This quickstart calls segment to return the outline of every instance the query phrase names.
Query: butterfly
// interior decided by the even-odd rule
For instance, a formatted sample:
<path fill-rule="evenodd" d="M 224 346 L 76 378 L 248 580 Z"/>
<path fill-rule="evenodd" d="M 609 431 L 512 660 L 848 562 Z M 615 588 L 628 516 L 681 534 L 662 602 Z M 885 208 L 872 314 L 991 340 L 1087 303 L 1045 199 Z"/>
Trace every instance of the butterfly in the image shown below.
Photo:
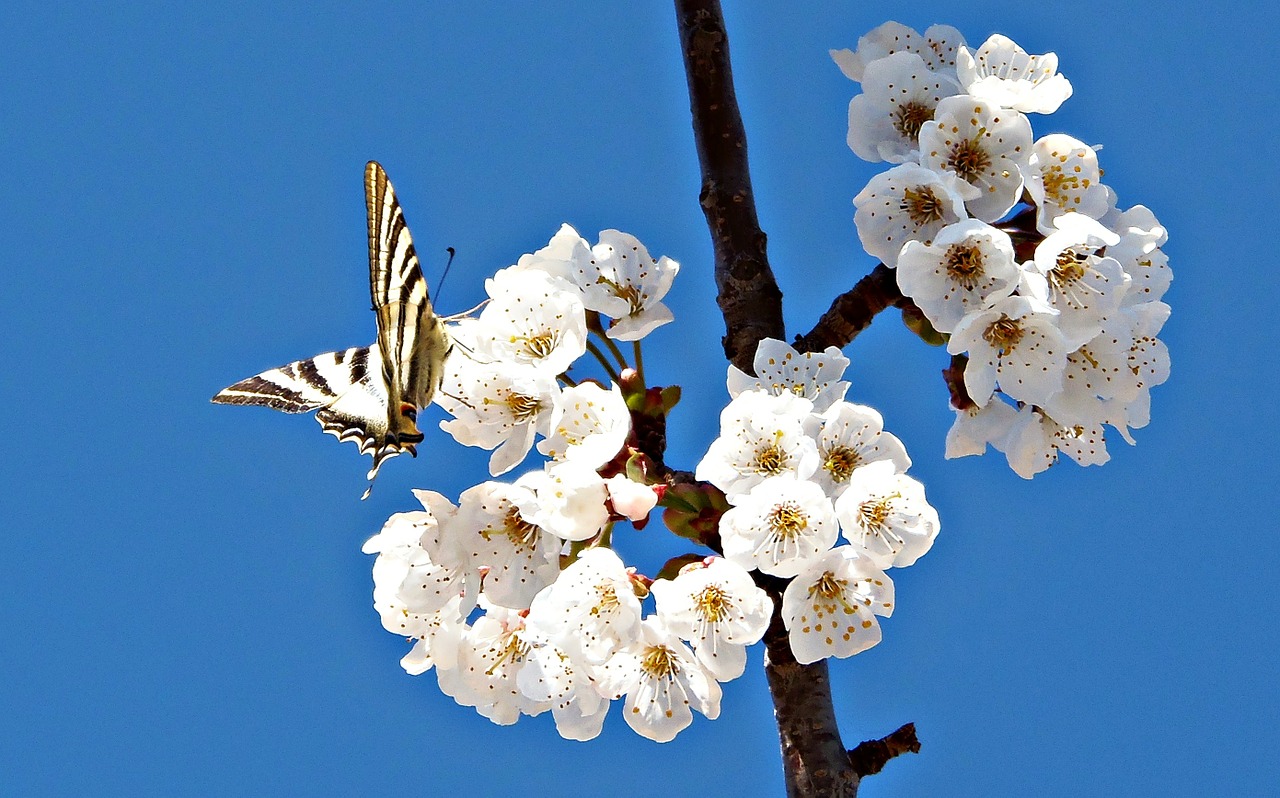
<path fill-rule="evenodd" d="M 365 177 L 372 307 L 377 319 L 377 338 L 373 345 L 326 353 L 271 369 L 229 386 L 213 397 L 213 403 L 264 406 L 289 413 L 314 411 L 323 430 L 343 441 L 356 441 L 362 454 L 372 454 L 373 464 L 367 475 L 370 484 L 361 499 L 368 497 L 382 462 L 405 451 L 416 457 L 416 446 L 424 437 L 416 425 L 418 410 L 430 403 L 441 383 L 445 361 L 453 347 L 453 340 L 432 307 L 404 215 L 386 173 L 378 163 L 371 161 L 366 166 Z"/>

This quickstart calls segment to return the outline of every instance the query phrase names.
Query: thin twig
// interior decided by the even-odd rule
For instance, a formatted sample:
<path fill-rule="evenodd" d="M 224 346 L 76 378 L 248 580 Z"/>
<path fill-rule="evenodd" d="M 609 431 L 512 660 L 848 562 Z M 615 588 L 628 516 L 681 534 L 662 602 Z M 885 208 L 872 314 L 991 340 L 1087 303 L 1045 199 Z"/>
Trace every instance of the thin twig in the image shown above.
<path fill-rule="evenodd" d="M 601 330 L 598 334 L 598 338 L 604 342 L 617 362 L 620 369 L 624 369 L 629 366 L 624 355 L 613 339 L 609 337 L 605 331 Z"/>
<path fill-rule="evenodd" d="M 861 776 L 873 775 L 880 772 L 890 759 L 905 753 L 918 753 L 921 747 L 913 723 L 907 723 L 892 733 L 878 740 L 864 741 L 847 753 L 853 768 Z"/>
<path fill-rule="evenodd" d="M 951 356 L 951 362 L 948 368 L 941 372 L 949 390 L 951 406 L 958 410 L 967 410 L 976 406 L 976 404 L 969 395 L 964 380 L 964 373 L 968 360 L 968 356 L 961 354 Z"/>

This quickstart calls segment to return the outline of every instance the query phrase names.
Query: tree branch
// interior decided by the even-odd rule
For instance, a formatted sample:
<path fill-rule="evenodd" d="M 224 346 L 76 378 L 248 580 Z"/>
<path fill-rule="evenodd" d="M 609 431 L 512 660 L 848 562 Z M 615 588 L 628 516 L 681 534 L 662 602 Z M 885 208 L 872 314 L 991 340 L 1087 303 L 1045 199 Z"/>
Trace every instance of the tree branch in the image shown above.
<path fill-rule="evenodd" d="M 713 243 L 718 301 L 727 328 L 722 342 L 726 356 L 737 368 L 752 374 L 756 345 L 765 336 L 783 340 L 782 296 L 767 260 L 765 235 L 759 226 L 749 174 L 746 139 L 732 84 L 727 35 L 719 0 L 674 0 L 689 88 L 692 120 L 702 176 L 700 200 Z M 755 572 L 752 577 L 774 598 L 774 611 L 766 638 L 766 671 L 780 737 L 787 795 L 793 798 L 856 798 L 861 772 L 856 767 L 840 738 L 832 700 L 826 659 L 805 666 L 796 661 L 781 614 L 781 600 L 787 581 Z M 802 352 L 833 345 L 843 347 L 882 310 L 903 300 L 892 271 L 881 266 L 835 302 L 814 330 L 797 340 L 807 343 Z"/>
<path fill-rule="evenodd" d="M 798 351 L 807 352 L 821 351 L 830 345 L 842 349 L 870 324 L 876 315 L 891 306 L 897 306 L 908 301 L 902 294 L 897 284 L 895 271 L 880 263 L 871 273 L 857 282 L 852 289 L 836 298 L 811 331 L 796 338 L 793 345 Z"/>
<path fill-rule="evenodd" d="M 746 138 L 733 87 L 727 35 L 719 0 L 674 0 L 689 88 L 694 135 L 701 167 L 702 183 L 700 201 L 711 235 L 715 256 L 715 279 L 718 291 L 717 300 L 727 327 L 722 342 L 727 359 L 746 373 L 755 373 L 752 364 L 757 343 L 766 336 L 783 340 L 782 296 L 766 257 L 766 238 L 758 222 L 748 167 Z"/>
<path fill-rule="evenodd" d="M 964 379 L 964 373 L 968 360 L 968 356 L 961 354 L 951 356 L 951 362 L 948 368 L 942 371 L 943 376 L 949 390 L 951 406 L 958 410 L 966 410 L 975 406 L 975 403 L 968 394 Z"/>
<path fill-rule="evenodd" d="M 848 752 L 853 769 L 861 776 L 872 775 L 880 772 L 890 759 L 904 753 L 918 753 L 921 747 L 916 735 L 914 723 L 907 723 L 889 735 L 878 740 L 864 741 Z"/>
<path fill-rule="evenodd" d="M 754 579 L 774 599 L 774 613 L 764 639 L 766 647 L 765 670 L 774 706 L 781 744 L 787 798 L 856 798 L 860 776 L 854 769 L 841 740 L 834 712 L 827 661 L 823 659 L 808 665 L 800 665 L 795 659 L 781 614 L 781 598 L 787 580 L 753 572 Z"/>

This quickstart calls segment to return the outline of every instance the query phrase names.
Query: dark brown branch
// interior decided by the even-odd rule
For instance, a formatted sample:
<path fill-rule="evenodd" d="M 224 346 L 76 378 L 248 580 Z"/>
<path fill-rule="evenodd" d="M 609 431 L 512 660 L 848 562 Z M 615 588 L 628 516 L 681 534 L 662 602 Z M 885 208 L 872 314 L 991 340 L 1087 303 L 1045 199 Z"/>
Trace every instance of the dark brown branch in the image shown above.
<path fill-rule="evenodd" d="M 728 42 L 719 0 L 674 0 L 688 82 L 694 134 L 701 167 L 702 184 L 700 200 L 713 241 L 718 302 L 727 326 L 722 342 L 727 359 L 746 373 L 754 373 L 752 362 L 757 344 L 765 336 L 784 340 L 785 330 L 782 315 L 782 296 L 766 257 L 766 238 L 758 222 L 748 167 L 746 138 L 733 87 Z"/>
<path fill-rule="evenodd" d="M 788 580 L 753 572 L 753 578 L 774 599 L 774 610 L 770 626 L 764 638 L 766 649 L 765 670 L 775 710 L 782 750 L 786 795 L 790 798 L 855 798 L 860 780 L 841 741 L 833 706 L 827 660 L 804 665 L 797 662 L 791 650 L 788 634 L 781 617 L 781 597 Z"/>
<path fill-rule="evenodd" d="M 859 777 L 879 773 L 890 759 L 904 753 L 919 753 L 920 747 L 913 723 L 907 723 L 889 735 L 878 740 L 864 741 L 848 752 L 851 765 Z"/>
<path fill-rule="evenodd" d="M 780 293 L 766 256 L 766 238 L 758 223 L 748 168 L 746 138 L 733 89 L 728 42 L 719 0 L 674 0 L 689 88 L 692 120 L 702 176 L 700 200 L 713 243 L 718 302 L 727 326 L 723 344 L 727 359 L 740 369 L 752 374 L 755 347 L 763 337 L 785 338 Z M 766 674 L 774 704 L 782 751 L 787 795 L 796 798 L 856 798 L 860 776 L 840 738 L 833 706 L 826 660 L 803 666 L 795 660 L 781 615 L 781 599 L 787 581 L 756 573 L 757 582 L 769 592 L 776 605 L 766 636 Z M 831 344 L 843 347 L 881 310 L 902 300 L 894 275 L 882 266 L 835 303 L 812 333 L 801 338 L 809 344 L 804 350 L 822 349 Z"/>
<path fill-rule="evenodd" d="M 943 376 L 949 390 L 951 406 L 958 410 L 966 410 L 975 406 L 975 403 L 968 394 L 964 379 L 964 373 L 968 360 L 967 355 L 960 354 L 951 356 L 951 362 L 948 368 L 942 371 Z"/>
<path fill-rule="evenodd" d="M 898 287 L 894 270 L 880 264 L 870 273 L 857 282 L 852 289 L 836 298 L 811 331 L 796 338 L 793 346 L 800 351 L 821 351 L 830 345 L 842 349 L 870 324 L 878 313 L 907 301 Z"/>

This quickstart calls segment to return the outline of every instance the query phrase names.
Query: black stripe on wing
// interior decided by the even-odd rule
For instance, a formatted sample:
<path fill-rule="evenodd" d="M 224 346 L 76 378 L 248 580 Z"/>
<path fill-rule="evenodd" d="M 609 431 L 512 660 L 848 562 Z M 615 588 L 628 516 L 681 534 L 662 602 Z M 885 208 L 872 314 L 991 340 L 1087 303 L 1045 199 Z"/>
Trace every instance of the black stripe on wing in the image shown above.
<path fill-rule="evenodd" d="M 365 177 L 368 218 L 371 299 L 378 323 L 378 345 L 383 357 L 383 373 L 389 396 L 390 409 L 395 413 L 403 402 L 418 403 L 418 339 L 424 316 L 434 317 L 429 300 L 427 288 L 404 216 L 387 175 L 380 165 L 372 161 L 367 164 Z"/>
<path fill-rule="evenodd" d="M 375 310 L 389 303 L 400 302 L 415 304 L 426 299 L 426 291 L 414 245 L 401 207 L 386 173 L 376 161 L 367 163 L 365 179 L 370 267 L 371 302 Z"/>
<path fill-rule="evenodd" d="M 386 392 L 380 382 L 376 363 L 367 369 L 361 379 L 333 403 L 319 410 L 315 416 L 325 432 L 341 440 L 355 442 L 361 453 L 371 455 L 374 463 L 367 474 L 370 484 L 374 481 L 383 462 L 403 452 L 416 456 L 415 442 L 403 442 L 389 429 Z M 362 497 L 367 498 L 372 488 L 371 484 Z"/>
<path fill-rule="evenodd" d="M 236 383 L 222 390 L 212 398 L 213 403 L 263 406 L 289 413 L 307 412 L 331 404 L 367 373 L 368 347 L 326 353 L 309 359 L 297 361 L 264 372 Z"/>

